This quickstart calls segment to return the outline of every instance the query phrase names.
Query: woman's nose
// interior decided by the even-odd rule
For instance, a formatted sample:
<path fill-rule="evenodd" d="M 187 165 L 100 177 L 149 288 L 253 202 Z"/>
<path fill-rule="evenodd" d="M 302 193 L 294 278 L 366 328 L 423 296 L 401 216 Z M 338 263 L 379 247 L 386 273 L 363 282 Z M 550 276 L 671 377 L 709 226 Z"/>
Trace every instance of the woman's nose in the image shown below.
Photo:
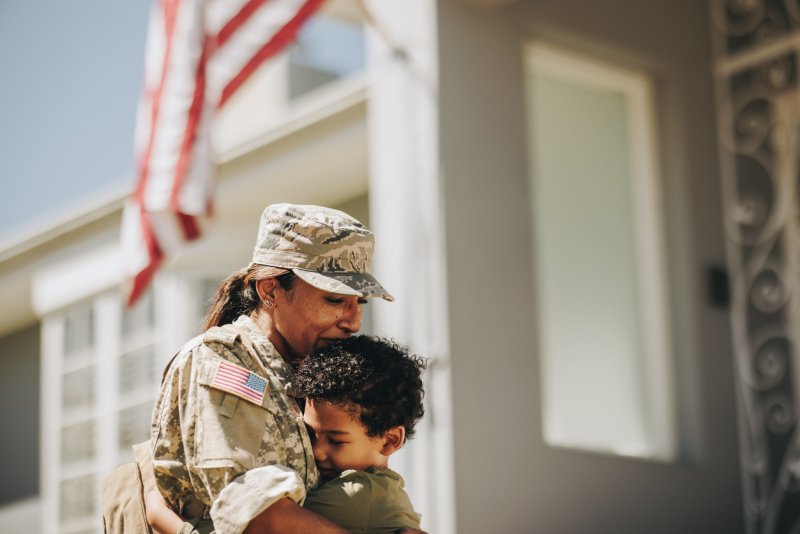
<path fill-rule="evenodd" d="M 356 300 L 347 306 L 345 311 L 340 320 L 340 327 L 351 333 L 355 333 L 360 331 L 363 308 Z"/>

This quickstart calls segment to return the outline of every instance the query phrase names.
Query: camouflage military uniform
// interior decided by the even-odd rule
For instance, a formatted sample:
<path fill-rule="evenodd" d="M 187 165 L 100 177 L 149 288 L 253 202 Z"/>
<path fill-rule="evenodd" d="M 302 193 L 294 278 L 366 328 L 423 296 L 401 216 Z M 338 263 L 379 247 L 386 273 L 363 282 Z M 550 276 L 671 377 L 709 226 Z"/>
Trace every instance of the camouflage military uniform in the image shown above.
<path fill-rule="evenodd" d="M 302 505 L 307 490 L 316 486 L 319 478 L 310 442 L 298 405 L 289 393 L 292 370 L 249 317 L 241 316 L 233 324 L 212 329 L 187 343 L 168 368 L 154 412 L 152 424 L 152 453 L 157 485 L 170 506 L 187 518 L 212 517 L 218 533 L 242 532 L 251 520 L 280 498 L 288 497 Z M 261 400 L 256 393 L 243 393 L 220 379 L 223 367 L 242 373 L 257 384 L 267 383 Z"/>

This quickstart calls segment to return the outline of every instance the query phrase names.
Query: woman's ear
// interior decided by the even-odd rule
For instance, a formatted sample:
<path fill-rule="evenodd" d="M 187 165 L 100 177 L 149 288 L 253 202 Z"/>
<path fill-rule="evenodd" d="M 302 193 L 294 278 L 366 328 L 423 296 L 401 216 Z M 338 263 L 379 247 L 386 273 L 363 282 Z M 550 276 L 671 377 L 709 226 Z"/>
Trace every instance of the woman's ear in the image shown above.
<path fill-rule="evenodd" d="M 402 426 L 395 426 L 386 431 L 383 437 L 384 443 L 381 453 L 384 456 L 388 456 L 400 449 L 403 445 L 405 438 L 405 428 Z"/>
<path fill-rule="evenodd" d="M 270 277 L 261 279 L 256 282 L 256 290 L 261 301 L 269 308 L 274 308 L 276 297 L 275 293 L 279 285 L 275 277 Z"/>

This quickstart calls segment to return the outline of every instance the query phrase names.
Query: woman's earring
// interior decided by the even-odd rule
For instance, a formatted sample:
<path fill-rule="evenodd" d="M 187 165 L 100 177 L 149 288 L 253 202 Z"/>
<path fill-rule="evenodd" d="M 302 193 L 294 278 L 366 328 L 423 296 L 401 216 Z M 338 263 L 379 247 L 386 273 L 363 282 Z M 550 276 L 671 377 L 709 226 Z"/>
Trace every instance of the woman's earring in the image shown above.
<path fill-rule="evenodd" d="M 264 303 L 268 308 L 272 308 L 274 305 L 274 303 L 270 300 L 266 299 L 265 298 Z"/>

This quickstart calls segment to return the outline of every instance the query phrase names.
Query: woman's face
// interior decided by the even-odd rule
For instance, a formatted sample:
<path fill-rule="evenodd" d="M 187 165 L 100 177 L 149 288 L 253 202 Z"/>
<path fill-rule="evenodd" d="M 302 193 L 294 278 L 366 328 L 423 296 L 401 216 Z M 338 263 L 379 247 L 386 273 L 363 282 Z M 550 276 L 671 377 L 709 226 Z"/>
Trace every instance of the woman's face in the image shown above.
<path fill-rule="evenodd" d="M 288 292 L 279 287 L 275 289 L 275 297 L 273 315 L 273 326 L 278 338 L 276 346 L 283 356 L 293 363 L 301 360 L 316 349 L 325 346 L 333 340 L 346 338 L 360 329 L 363 306 L 366 302 L 366 298 L 335 294 L 318 289 L 300 279 L 295 279 L 293 286 Z M 282 349 L 279 344 L 284 344 L 284 348 L 289 350 L 287 355 Z"/>

